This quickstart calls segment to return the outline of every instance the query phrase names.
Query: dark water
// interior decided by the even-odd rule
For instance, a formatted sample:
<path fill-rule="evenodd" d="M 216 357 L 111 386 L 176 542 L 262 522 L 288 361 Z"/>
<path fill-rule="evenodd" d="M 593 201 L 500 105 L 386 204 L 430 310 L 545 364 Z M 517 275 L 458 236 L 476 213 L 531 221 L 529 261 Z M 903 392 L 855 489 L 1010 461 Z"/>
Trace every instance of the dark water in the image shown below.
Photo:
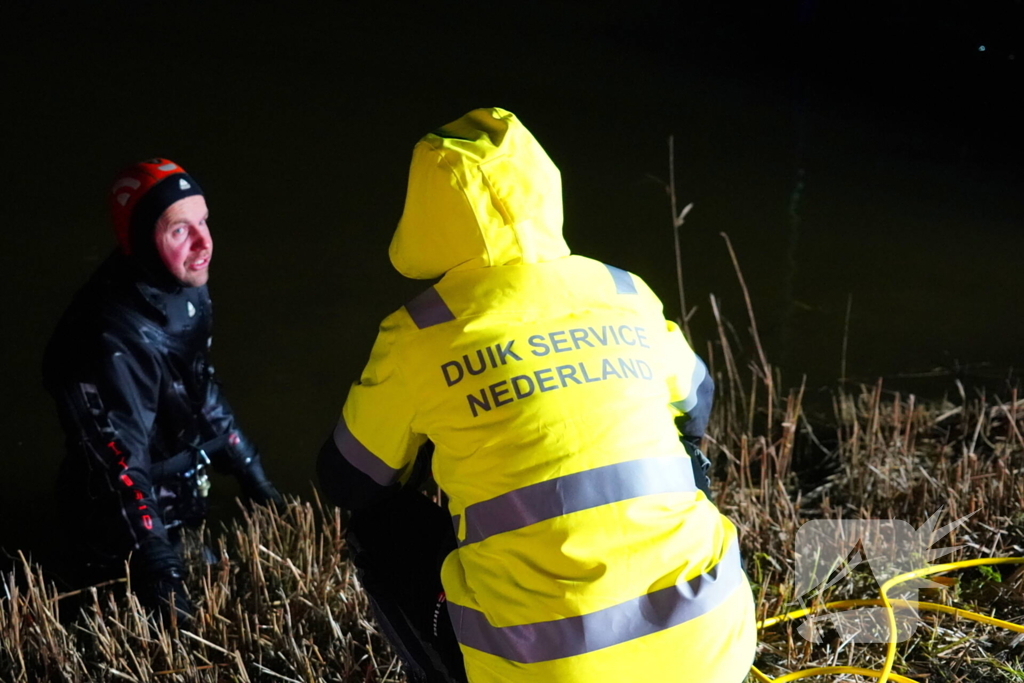
<path fill-rule="evenodd" d="M 4 9 L 2 269 L 3 474 L 0 478 L 0 546 L 45 549 L 57 524 L 49 491 L 61 450 L 61 434 L 38 377 L 42 346 L 62 308 L 112 245 L 103 207 L 112 174 L 124 164 L 159 154 L 181 162 L 206 189 L 216 247 L 211 286 L 216 308 L 214 360 L 243 425 L 263 450 L 269 471 L 287 492 L 310 494 L 314 454 L 335 421 L 350 382 L 364 365 L 379 320 L 425 286 L 397 276 L 385 251 L 401 209 L 410 150 L 420 135 L 474 107 L 500 105 L 519 114 L 563 171 L 567 241 L 574 250 L 639 273 L 662 295 L 672 316 L 678 313 L 667 197 L 653 176 L 667 176 L 667 135 L 675 134 L 680 199 L 696 203 L 685 227 L 685 274 L 694 345 L 702 353 L 715 332 L 707 295 L 715 293 L 744 344 L 750 345 L 743 302 L 720 232 L 730 234 L 749 286 L 768 355 L 794 384 L 806 373 L 812 389 L 834 386 L 839 375 L 847 304 L 851 303 L 847 376 L 867 382 L 886 375 L 889 387 L 928 392 L 950 390 L 954 374 L 1002 388 L 1023 359 L 1020 272 L 1024 247 L 1019 114 L 1009 103 L 1020 87 L 1020 2 L 999 3 L 999 12 L 935 10 L 930 15 L 842 10 L 807 1 L 754 16 L 644 1 L 594 3 L 584 15 L 569 4 L 439 5 L 413 11 L 403 5 L 275 4 L 107 3 L 73 10 L 56 3 Z M 221 481 L 217 501 L 226 515 L 231 483 Z M 909 375 L 937 370 L 940 376 L 926 383 Z"/>

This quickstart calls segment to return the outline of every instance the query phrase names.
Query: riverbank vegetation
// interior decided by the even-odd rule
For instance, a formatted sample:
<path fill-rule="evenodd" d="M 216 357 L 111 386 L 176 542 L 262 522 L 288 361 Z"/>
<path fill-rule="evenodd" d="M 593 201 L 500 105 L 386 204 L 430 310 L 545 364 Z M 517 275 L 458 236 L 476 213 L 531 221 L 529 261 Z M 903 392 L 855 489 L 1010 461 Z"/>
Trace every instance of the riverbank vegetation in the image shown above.
<path fill-rule="evenodd" d="M 737 524 L 760 619 L 806 606 L 808 598 L 798 594 L 795 556 L 798 529 L 808 520 L 893 519 L 921 528 L 938 511 L 938 527 L 971 515 L 936 546 L 956 547 L 941 562 L 992 556 L 1024 556 L 1024 400 L 1012 389 L 1003 396 L 951 386 L 951 398 L 927 402 L 887 389 L 883 383 L 841 387 L 832 394 L 830 409 L 807 412 L 804 386 L 789 387 L 764 355 L 747 301 L 754 355 L 748 364 L 735 356 L 718 300 L 710 304 L 719 326 L 719 338 L 705 349 L 719 388 L 705 449 L 714 463 L 716 504 Z M 244 509 L 237 520 L 219 530 L 204 529 L 188 538 L 189 591 L 198 616 L 190 625 L 154 623 L 121 582 L 60 594 L 41 567 L 24 560 L 20 570 L 0 576 L 0 680 L 12 682 L 333 681 L 360 683 L 404 681 L 400 666 L 377 629 L 346 554 L 342 514 L 318 502 L 293 501 L 284 509 Z M 914 635 L 898 647 L 895 671 L 918 682 L 1024 681 L 1024 635 L 941 613 L 923 612 Z M 798 619 L 761 631 L 756 665 L 770 677 L 816 666 L 847 665 L 879 670 L 884 660 L 884 645 L 862 643 L 841 630 L 825 626 L 814 640 L 802 637 Z M 920 598 L 1024 624 L 1024 566 L 1004 565 L 958 571 L 937 579 L 945 588 L 925 588 Z M 854 568 L 850 579 L 860 594 L 842 593 L 841 597 L 877 598 L 878 586 L 866 567 Z M 820 602 L 840 596 L 838 586 L 813 600 Z M 202 545 L 212 548 L 218 561 L 207 564 Z M 815 680 L 855 680 L 847 675 Z"/>
<path fill-rule="evenodd" d="M 810 519 L 893 518 L 921 527 L 932 514 L 943 509 L 943 523 L 972 515 L 942 543 L 959 547 L 941 561 L 1024 554 L 1024 401 L 1013 394 L 1005 400 L 984 394 L 924 406 L 913 397 L 887 392 L 882 383 L 836 394 L 831 422 L 815 423 L 802 411 L 802 389 L 777 392 L 779 380 L 754 363 L 746 374 L 726 357 L 718 374 L 722 389 L 707 448 L 715 462 L 717 504 L 738 526 L 761 618 L 803 606 L 795 592 L 794 540 L 801 524 Z M 199 616 L 188 628 L 154 624 L 121 584 L 99 586 L 75 595 L 60 595 L 38 566 L 25 562 L 22 571 L 4 576 L 0 598 L 0 680 L 22 683 L 41 681 L 402 681 L 401 669 L 374 624 L 345 552 L 342 516 L 314 502 L 293 502 L 282 512 L 263 508 L 247 511 L 228 528 L 194 535 L 189 541 L 189 588 Z M 1023 635 L 942 614 L 924 614 L 914 637 L 899 646 L 896 672 L 923 681 L 1019 681 L 1024 679 Z M 817 644 L 801 638 L 798 620 L 762 631 L 757 665 L 770 676 L 809 667 L 841 664 L 879 669 L 884 646 L 849 642 L 827 629 Z M 969 570 L 949 576 L 947 590 L 928 589 L 926 599 L 1024 623 L 1024 569 L 1008 566 Z M 202 560 L 201 542 L 214 549 L 219 561 L 209 565 Z M 877 597 L 877 583 L 864 580 L 862 597 Z"/>

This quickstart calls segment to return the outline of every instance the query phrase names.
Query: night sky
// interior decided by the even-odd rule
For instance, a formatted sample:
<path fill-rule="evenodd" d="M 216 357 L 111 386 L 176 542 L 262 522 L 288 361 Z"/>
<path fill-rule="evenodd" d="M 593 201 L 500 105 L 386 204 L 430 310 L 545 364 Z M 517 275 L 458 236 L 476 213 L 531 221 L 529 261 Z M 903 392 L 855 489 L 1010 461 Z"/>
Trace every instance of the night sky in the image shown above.
<path fill-rule="evenodd" d="M 749 286 L 769 359 L 780 365 L 787 385 L 807 374 L 812 394 L 837 386 L 847 302 L 852 300 L 847 373 L 852 379 L 938 396 L 957 378 L 1005 392 L 1022 363 L 1021 256 L 1024 251 L 1020 109 L 1023 9 L 1022 2 L 805 2 L 708 5 L 638 0 L 630 2 L 390 3 L 7 2 L 0 12 L 3 64 L 2 298 L 3 460 L 7 471 L 0 479 L 0 546 L 44 549 L 55 519 L 50 489 L 62 451 L 62 434 L 40 380 L 41 351 L 63 307 L 113 246 L 103 203 L 111 178 L 125 164 L 158 155 L 180 162 L 206 190 L 216 248 L 210 286 L 216 310 L 213 358 L 242 425 L 262 448 L 269 472 L 286 492 L 310 495 L 315 452 L 337 419 L 349 383 L 359 374 L 381 319 L 429 284 L 402 280 L 388 264 L 386 248 L 401 210 L 411 147 L 421 135 L 475 107 L 499 105 L 515 112 L 540 140 L 563 173 L 567 240 L 574 251 L 632 270 L 662 295 L 669 317 L 678 316 L 668 201 L 659 179 L 667 177 L 667 137 L 675 135 L 679 199 L 696 204 L 684 228 L 685 281 L 695 349 L 704 356 L 716 332 L 707 295 L 717 296 L 741 346 L 751 348 L 742 298 L 720 232 L 730 234 Z M 229 510 L 233 484 L 218 479 L 220 510 Z"/>

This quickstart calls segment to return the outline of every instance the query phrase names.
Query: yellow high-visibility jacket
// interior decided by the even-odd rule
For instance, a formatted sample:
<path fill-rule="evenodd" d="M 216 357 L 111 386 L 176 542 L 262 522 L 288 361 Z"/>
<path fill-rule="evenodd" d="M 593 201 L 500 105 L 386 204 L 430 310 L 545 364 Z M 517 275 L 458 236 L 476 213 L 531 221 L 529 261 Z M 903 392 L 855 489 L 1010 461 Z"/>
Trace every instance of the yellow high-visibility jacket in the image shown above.
<path fill-rule="evenodd" d="M 350 391 L 334 440 L 345 458 L 381 485 L 401 481 L 426 438 L 434 442 L 434 477 L 447 495 L 460 546 L 444 563 L 442 575 L 450 613 L 472 683 L 607 683 L 741 682 L 754 659 L 755 633 L 751 591 L 741 568 L 735 528 L 699 490 L 673 420 L 696 401 L 695 391 L 706 371 L 674 323 L 665 320 L 661 302 L 637 275 L 570 253 L 563 239 L 560 172 L 515 115 L 500 109 L 477 110 L 420 140 L 414 150 L 405 209 L 390 248 L 391 261 L 403 276 L 441 280 L 383 321 L 368 366 Z"/>

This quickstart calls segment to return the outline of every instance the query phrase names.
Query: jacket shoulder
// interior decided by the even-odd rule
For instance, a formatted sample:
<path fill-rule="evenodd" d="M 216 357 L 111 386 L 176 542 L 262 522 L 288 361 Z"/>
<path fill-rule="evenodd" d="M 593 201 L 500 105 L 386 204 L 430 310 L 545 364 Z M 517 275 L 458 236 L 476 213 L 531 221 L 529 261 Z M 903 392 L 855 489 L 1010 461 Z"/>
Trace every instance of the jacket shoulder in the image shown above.
<path fill-rule="evenodd" d="M 578 255 L 574 255 L 566 259 L 569 266 L 582 272 L 586 273 L 587 279 L 592 285 L 602 284 L 603 293 L 610 295 L 621 295 L 623 304 L 630 304 L 636 307 L 654 307 L 661 311 L 662 302 L 642 277 L 617 265 Z"/>
<path fill-rule="evenodd" d="M 94 277 L 78 291 L 58 322 L 46 346 L 43 362 L 44 381 L 49 386 L 98 368 L 106 358 L 116 353 L 127 353 L 134 357 L 149 356 L 149 340 L 146 333 L 147 328 L 157 329 L 157 324 L 145 315 L 131 300 L 131 294 L 118 284 Z"/>

